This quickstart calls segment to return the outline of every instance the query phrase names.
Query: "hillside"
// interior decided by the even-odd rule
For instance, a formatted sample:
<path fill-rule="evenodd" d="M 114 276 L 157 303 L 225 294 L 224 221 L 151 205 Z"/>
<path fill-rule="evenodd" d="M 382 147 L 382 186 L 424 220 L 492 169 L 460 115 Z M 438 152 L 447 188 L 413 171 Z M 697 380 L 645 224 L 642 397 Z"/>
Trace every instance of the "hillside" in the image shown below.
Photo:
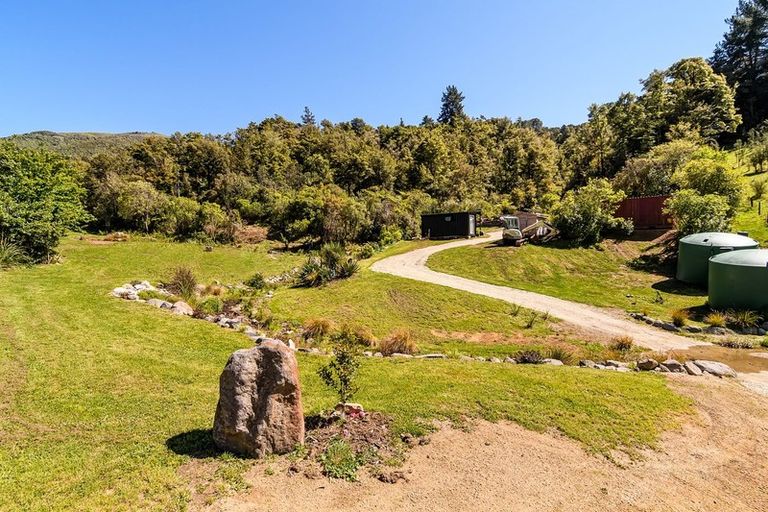
<path fill-rule="evenodd" d="M 158 134 L 148 132 L 108 133 L 84 132 L 64 132 L 37 131 L 29 133 L 14 135 L 0 139 L 8 140 L 21 147 L 28 148 L 45 149 L 57 152 L 70 157 L 85 158 L 101 153 L 118 151 L 143 140 L 149 136 Z"/>

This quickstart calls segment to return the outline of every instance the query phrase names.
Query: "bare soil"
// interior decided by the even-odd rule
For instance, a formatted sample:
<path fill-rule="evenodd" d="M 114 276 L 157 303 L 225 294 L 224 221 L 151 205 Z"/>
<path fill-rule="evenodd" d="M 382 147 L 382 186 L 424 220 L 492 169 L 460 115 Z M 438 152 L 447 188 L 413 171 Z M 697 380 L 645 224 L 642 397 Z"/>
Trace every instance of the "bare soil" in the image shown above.
<path fill-rule="evenodd" d="M 589 453 L 573 441 L 554 433 L 536 433 L 510 423 L 478 422 L 470 432 L 445 427 L 433 435 L 429 444 L 412 448 L 401 470 L 406 478 L 390 485 L 364 473 L 358 483 L 309 477 L 289 471 L 288 460 L 256 464 L 244 477 L 251 487 L 246 491 L 209 504 L 193 503 L 193 509 L 215 511 L 376 511 L 404 510 L 427 511 L 587 511 L 600 510 L 623 511 L 763 511 L 768 509 L 768 398 L 754 394 L 735 381 L 706 376 L 698 378 L 681 375 L 669 375 L 670 386 L 692 400 L 698 412 L 677 430 L 666 433 L 657 449 L 643 451 L 637 460 L 614 461 Z M 271 464 L 276 470 L 265 473 L 265 464 Z"/>

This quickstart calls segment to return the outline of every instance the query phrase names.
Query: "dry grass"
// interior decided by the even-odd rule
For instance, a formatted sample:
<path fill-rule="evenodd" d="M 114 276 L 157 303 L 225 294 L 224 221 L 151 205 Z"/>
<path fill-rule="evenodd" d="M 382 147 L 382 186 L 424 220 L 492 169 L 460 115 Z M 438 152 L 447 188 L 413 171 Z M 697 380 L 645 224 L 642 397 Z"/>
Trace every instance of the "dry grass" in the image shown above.
<path fill-rule="evenodd" d="M 319 341 L 326 337 L 333 329 L 333 324 L 330 320 L 323 318 L 311 318 L 304 322 L 303 327 L 303 335 L 305 339 L 312 339 Z"/>
<path fill-rule="evenodd" d="M 686 325 L 689 319 L 689 312 L 684 309 L 677 309 L 672 312 L 672 323 L 678 327 L 682 327 Z"/>
<path fill-rule="evenodd" d="M 267 239 L 268 229 L 262 226 L 246 225 L 238 225 L 234 231 L 234 242 L 240 244 L 257 244 L 262 242 Z"/>
<path fill-rule="evenodd" d="M 411 354 L 415 353 L 417 349 L 413 334 L 409 329 L 398 329 L 385 338 L 379 341 L 378 346 L 379 351 L 385 355 L 390 355 L 394 353 Z"/>
<path fill-rule="evenodd" d="M 713 311 L 705 316 L 704 321 L 707 324 L 714 327 L 725 327 L 728 322 L 728 317 L 725 313 L 718 311 Z"/>
<path fill-rule="evenodd" d="M 622 336 L 614 339 L 611 343 L 611 349 L 612 349 L 620 353 L 624 353 L 628 352 L 633 348 L 634 344 L 634 340 L 629 336 Z"/>

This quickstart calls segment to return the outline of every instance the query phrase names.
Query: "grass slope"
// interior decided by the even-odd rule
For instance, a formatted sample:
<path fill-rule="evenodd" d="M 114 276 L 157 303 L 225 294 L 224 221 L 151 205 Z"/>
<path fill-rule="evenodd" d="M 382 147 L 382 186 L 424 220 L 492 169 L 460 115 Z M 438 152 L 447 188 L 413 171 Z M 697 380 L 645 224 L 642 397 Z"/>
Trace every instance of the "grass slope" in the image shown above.
<path fill-rule="evenodd" d="M 108 291 L 117 284 L 136 277 L 162 278 L 169 267 L 183 263 L 192 265 L 202 279 L 240 280 L 258 269 L 268 275 L 292 267 L 301 257 L 293 254 L 268 254 L 264 245 L 253 251 L 219 248 L 208 254 L 197 245 L 141 241 L 99 247 L 70 237 L 62 246 L 64 263 L 0 272 L 0 502 L 4 510 L 184 510 L 189 496 L 187 484 L 176 471 L 190 456 L 183 453 L 206 449 L 216 401 L 218 376 L 230 352 L 250 344 L 244 336 L 198 320 L 176 317 L 140 304 L 109 298 Z M 417 431 L 433 418 L 461 419 L 465 417 L 507 418 L 538 430 L 557 429 L 583 443 L 587 449 L 604 452 L 614 448 L 652 445 L 688 402 L 669 391 L 660 376 L 600 372 L 570 368 L 530 367 L 447 361 L 417 361 L 365 360 L 361 372 L 362 390 L 357 398 L 369 408 L 392 414 L 400 428 Z M 333 405 L 334 399 L 321 385 L 314 372 L 323 358 L 299 355 L 306 411 L 310 414 Z M 320 309 L 327 306 L 332 290 L 295 292 L 297 307 Z M 380 288 L 408 289 L 408 285 L 362 273 L 355 285 L 375 295 Z M 213 455 L 234 477 L 247 465 L 224 455 Z M 395 310 L 376 306 L 379 316 L 393 315 Z M 454 300 L 466 304 L 467 295 L 457 295 Z M 485 314 L 471 308 L 469 316 Z"/>
<path fill-rule="evenodd" d="M 539 246 L 528 245 L 518 248 L 489 244 L 457 248 L 434 254 L 428 261 L 429 267 L 435 270 L 494 284 L 508 286 L 602 307 L 611 307 L 646 311 L 650 314 L 667 317 L 673 309 L 698 306 L 706 302 L 706 292 L 682 286 L 666 276 L 634 270 L 628 266 L 629 260 L 642 251 L 649 243 L 625 241 L 619 242 L 606 241 L 601 248 L 561 248 L 556 245 Z"/>

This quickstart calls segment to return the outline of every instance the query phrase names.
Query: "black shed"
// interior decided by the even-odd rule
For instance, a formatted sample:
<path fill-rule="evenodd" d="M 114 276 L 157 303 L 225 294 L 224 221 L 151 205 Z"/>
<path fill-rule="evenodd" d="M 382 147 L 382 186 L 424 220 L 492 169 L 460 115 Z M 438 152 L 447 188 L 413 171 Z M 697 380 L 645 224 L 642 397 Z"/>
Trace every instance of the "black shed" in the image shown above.
<path fill-rule="evenodd" d="M 471 237 L 476 236 L 476 227 L 479 221 L 480 213 L 479 211 L 465 212 L 458 212 L 427 214 L 422 215 L 421 220 L 421 232 L 422 238 L 438 238 Z"/>

